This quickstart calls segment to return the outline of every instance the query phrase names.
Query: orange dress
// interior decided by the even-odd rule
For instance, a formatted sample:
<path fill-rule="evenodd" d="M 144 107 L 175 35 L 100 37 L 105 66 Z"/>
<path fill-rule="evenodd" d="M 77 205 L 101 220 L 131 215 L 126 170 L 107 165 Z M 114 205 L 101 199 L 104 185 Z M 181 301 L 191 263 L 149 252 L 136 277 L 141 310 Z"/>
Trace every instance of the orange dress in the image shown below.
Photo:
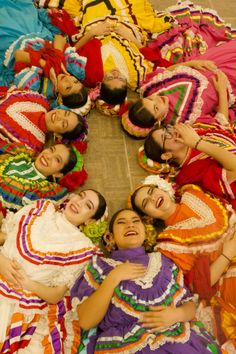
<path fill-rule="evenodd" d="M 224 240 L 230 234 L 234 231 L 236 222 L 234 212 L 229 206 L 225 206 L 217 199 L 205 193 L 198 187 L 194 185 L 186 185 L 181 189 L 182 195 L 181 201 L 177 206 L 176 211 L 165 221 L 166 229 L 159 234 L 156 250 L 160 251 L 173 260 L 183 271 L 185 275 L 186 281 L 192 290 L 198 294 L 209 305 L 211 305 L 211 314 L 214 319 L 213 328 L 214 332 L 221 344 L 227 343 L 227 345 L 232 346 L 236 351 L 236 256 L 232 261 L 216 285 L 211 288 L 210 281 L 210 264 L 221 254 Z"/>

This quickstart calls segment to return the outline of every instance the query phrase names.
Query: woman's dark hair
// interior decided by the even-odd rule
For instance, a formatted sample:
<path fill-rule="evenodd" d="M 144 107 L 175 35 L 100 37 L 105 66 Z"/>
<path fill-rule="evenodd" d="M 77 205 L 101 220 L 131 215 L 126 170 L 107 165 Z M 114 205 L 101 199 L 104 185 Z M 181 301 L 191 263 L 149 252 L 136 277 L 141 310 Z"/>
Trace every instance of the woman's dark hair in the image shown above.
<path fill-rule="evenodd" d="M 107 103 L 112 105 L 121 104 L 125 99 L 127 95 L 127 86 L 124 82 L 124 86 L 123 86 L 119 88 L 111 88 L 106 84 L 102 82 L 101 84 L 100 91 L 100 98 Z"/>
<path fill-rule="evenodd" d="M 87 127 L 83 118 L 83 117 L 74 112 L 72 113 L 76 114 L 78 121 L 78 123 L 74 129 L 68 132 L 66 132 L 62 135 L 64 139 L 71 140 L 73 140 L 79 137 L 81 133 L 87 134 Z"/>
<path fill-rule="evenodd" d="M 73 169 L 77 161 L 77 158 L 75 153 L 71 146 L 67 144 L 62 144 L 65 146 L 66 146 L 69 151 L 69 157 L 68 161 L 64 166 L 59 172 L 60 172 L 64 175 L 65 175 Z M 47 180 L 51 182 L 55 181 L 54 180 L 52 176 L 50 175 L 51 176 L 47 176 Z M 54 145 L 55 144 L 52 144 L 47 147 L 44 147 L 44 149 Z"/>
<path fill-rule="evenodd" d="M 137 102 L 130 107 L 129 108 L 129 118 L 132 123 L 137 126 L 143 128 L 152 128 L 156 122 L 155 117 L 144 107 L 142 98 L 141 100 L 140 98 Z"/>
<path fill-rule="evenodd" d="M 136 213 L 140 215 L 140 217 L 143 217 L 147 215 L 136 205 L 135 200 L 135 199 L 137 195 L 138 191 L 144 187 L 146 186 L 144 185 L 135 190 L 131 195 L 131 202 L 132 208 Z M 160 219 L 154 219 L 153 217 L 153 225 L 155 228 L 157 232 L 157 235 L 162 231 L 165 229 L 165 225 L 164 220 Z"/>
<path fill-rule="evenodd" d="M 153 133 L 160 128 L 159 127 L 151 130 L 147 136 L 144 143 L 144 148 L 146 156 L 156 162 L 163 163 L 163 161 L 161 157 L 162 153 L 163 153 L 162 148 L 155 140 L 153 137 Z"/>
<path fill-rule="evenodd" d="M 70 108 L 77 108 L 81 107 L 87 103 L 88 95 L 87 90 L 83 85 L 78 93 L 74 93 L 70 95 L 64 96 L 62 96 L 62 100 L 63 104 Z"/>
<path fill-rule="evenodd" d="M 113 233 L 113 229 L 114 223 L 118 215 L 122 212 L 127 210 L 128 211 L 132 211 L 136 212 L 135 211 L 129 208 L 123 208 L 114 213 L 110 221 L 109 226 L 109 232 L 112 233 Z"/>
<path fill-rule="evenodd" d="M 93 219 L 98 220 L 104 215 L 105 211 L 107 206 L 106 201 L 102 194 L 99 192 L 93 189 L 87 189 L 91 191 L 92 191 L 97 194 L 99 201 L 98 207 L 94 215 L 93 214 Z"/>
<path fill-rule="evenodd" d="M 143 186 L 141 186 L 132 193 L 130 198 L 131 202 L 132 209 L 141 216 L 145 216 L 146 215 L 135 203 L 135 199 L 137 194 L 139 190 L 143 188 Z"/>
<path fill-rule="evenodd" d="M 69 152 L 69 157 L 68 161 L 61 170 L 60 172 L 64 174 L 63 175 L 67 174 L 69 172 L 73 169 L 76 164 L 77 160 L 76 154 L 71 146 L 67 144 L 62 144 L 64 145 L 68 148 Z"/>

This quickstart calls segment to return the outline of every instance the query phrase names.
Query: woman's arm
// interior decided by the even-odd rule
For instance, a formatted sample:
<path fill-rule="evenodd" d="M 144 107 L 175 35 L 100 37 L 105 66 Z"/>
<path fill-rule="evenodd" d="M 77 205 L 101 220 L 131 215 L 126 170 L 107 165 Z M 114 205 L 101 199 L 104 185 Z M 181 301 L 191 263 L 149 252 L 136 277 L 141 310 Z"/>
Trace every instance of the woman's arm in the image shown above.
<path fill-rule="evenodd" d="M 150 306 L 149 311 L 144 313 L 140 321 L 145 328 L 150 328 L 153 332 L 162 330 L 168 328 L 174 324 L 178 322 L 185 322 L 193 320 L 196 310 L 195 305 L 192 301 L 188 301 L 180 306 L 175 308 L 171 306 Z"/>
<path fill-rule="evenodd" d="M 79 320 L 79 324 L 82 329 L 88 330 L 98 325 L 104 317 L 106 313 L 110 303 L 115 287 L 123 280 L 133 279 L 144 276 L 146 269 L 143 265 L 134 263 L 128 263 L 128 262 L 120 265 L 113 269 L 107 276 L 98 289 L 81 304 L 77 308 Z"/>
<path fill-rule="evenodd" d="M 19 285 L 17 278 L 17 276 L 21 268 L 21 267 L 16 260 L 12 260 L 7 257 L 6 257 L 1 254 L 0 255 L 0 272 L 3 277 L 11 284 L 16 287 L 20 286 Z"/>
<path fill-rule="evenodd" d="M 22 62 L 26 64 L 31 64 L 30 54 L 26 51 L 18 49 L 15 52 L 15 60 L 20 62 Z M 44 68 L 46 61 L 44 59 L 40 59 L 39 62 L 41 68 Z"/>
<path fill-rule="evenodd" d="M 236 178 L 236 155 L 219 146 L 215 144 L 205 140 L 197 134 L 193 127 L 188 124 L 180 123 L 175 126 L 175 130 L 177 131 L 178 135 L 176 140 L 192 148 L 196 148 L 199 150 L 212 157 L 221 164 L 226 171 L 227 179 L 229 183 L 233 182 Z"/>
<path fill-rule="evenodd" d="M 227 85 L 228 79 L 224 72 L 220 70 L 217 70 L 216 75 L 213 79 L 213 81 L 215 88 L 218 93 L 219 101 L 218 105 L 217 112 L 223 114 L 227 119 L 228 117 L 228 100 Z"/>
<path fill-rule="evenodd" d="M 61 35 L 55 35 L 53 43 L 53 47 L 56 49 L 60 50 L 60 51 L 64 52 L 64 49 L 67 42 L 66 43 L 66 38 Z"/>
<path fill-rule="evenodd" d="M 232 235 L 230 235 L 224 242 L 223 249 L 221 255 L 212 263 L 210 268 L 211 282 L 211 286 L 212 286 L 219 280 L 221 276 L 224 272 L 231 261 L 236 255 L 236 234 Z"/>
<path fill-rule="evenodd" d="M 1 247 L 4 243 L 6 239 L 6 234 L 4 232 L 0 231 L 0 245 Z"/>
<path fill-rule="evenodd" d="M 213 71 L 217 70 L 217 66 L 216 65 L 213 61 L 207 60 L 193 60 L 176 64 L 175 64 L 166 68 L 168 70 L 172 71 L 177 68 L 177 67 L 182 66 L 190 67 L 197 70 L 209 70 Z"/>
<path fill-rule="evenodd" d="M 21 270 L 17 273 L 16 277 L 17 281 L 23 289 L 25 289 L 34 293 L 39 297 L 45 301 L 52 304 L 56 304 L 58 301 L 62 299 L 68 289 L 66 285 L 57 286 L 53 287 L 46 286 L 39 282 L 30 279 L 24 270 L 21 267 Z"/>
<path fill-rule="evenodd" d="M 101 36 L 104 35 L 109 35 L 113 29 L 113 26 L 109 23 L 105 21 L 106 22 L 99 23 L 95 25 L 92 25 L 88 32 L 87 30 L 84 35 L 76 42 L 74 46 L 78 49 L 80 48 L 89 41 L 95 37 Z"/>

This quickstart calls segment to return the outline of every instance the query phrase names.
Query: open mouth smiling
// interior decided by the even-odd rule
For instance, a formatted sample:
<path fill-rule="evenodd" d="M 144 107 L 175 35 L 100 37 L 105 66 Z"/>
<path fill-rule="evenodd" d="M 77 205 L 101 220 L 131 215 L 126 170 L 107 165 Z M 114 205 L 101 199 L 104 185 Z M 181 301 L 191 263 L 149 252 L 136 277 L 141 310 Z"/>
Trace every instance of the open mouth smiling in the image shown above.
<path fill-rule="evenodd" d="M 135 231 L 133 230 L 129 230 L 131 231 L 126 232 L 124 236 L 126 237 L 130 237 L 138 235 L 139 234 Z"/>
<path fill-rule="evenodd" d="M 160 208 L 164 201 L 164 198 L 162 197 L 158 197 L 156 202 L 155 206 L 157 209 Z"/>

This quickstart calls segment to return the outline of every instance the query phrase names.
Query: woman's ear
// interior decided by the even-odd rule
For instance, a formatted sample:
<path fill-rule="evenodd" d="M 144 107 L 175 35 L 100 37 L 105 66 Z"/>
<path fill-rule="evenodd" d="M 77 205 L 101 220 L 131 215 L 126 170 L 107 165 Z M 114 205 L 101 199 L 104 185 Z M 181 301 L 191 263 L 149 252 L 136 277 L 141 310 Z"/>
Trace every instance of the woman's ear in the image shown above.
<path fill-rule="evenodd" d="M 161 154 L 161 158 L 163 161 L 164 163 L 164 161 L 168 162 L 169 160 L 173 158 L 173 156 L 172 152 L 165 152 Z"/>
<path fill-rule="evenodd" d="M 111 252 L 113 248 L 114 250 L 116 247 L 115 241 L 112 233 L 108 232 L 104 235 L 103 234 L 103 239 L 105 246 L 106 250 L 109 252 Z"/>

